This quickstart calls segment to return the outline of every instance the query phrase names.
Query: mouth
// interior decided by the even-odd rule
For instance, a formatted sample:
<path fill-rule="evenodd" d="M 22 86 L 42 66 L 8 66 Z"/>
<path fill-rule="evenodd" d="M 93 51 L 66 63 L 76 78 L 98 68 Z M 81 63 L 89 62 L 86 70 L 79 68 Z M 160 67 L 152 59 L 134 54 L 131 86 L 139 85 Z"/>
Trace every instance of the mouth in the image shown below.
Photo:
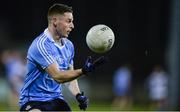
<path fill-rule="evenodd" d="M 71 31 L 67 31 L 67 34 L 70 34 Z"/>

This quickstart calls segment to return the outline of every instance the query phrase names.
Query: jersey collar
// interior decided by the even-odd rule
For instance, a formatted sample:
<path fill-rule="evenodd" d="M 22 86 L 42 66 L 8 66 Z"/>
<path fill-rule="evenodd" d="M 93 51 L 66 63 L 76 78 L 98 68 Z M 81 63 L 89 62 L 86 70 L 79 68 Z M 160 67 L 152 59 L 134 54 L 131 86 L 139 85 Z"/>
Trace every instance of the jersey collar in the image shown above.
<path fill-rule="evenodd" d="M 48 37 L 51 42 L 55 43 L 55 42 L 53 38 L 48 29 L 47 27 L 44 31 L 44 34 Z"/>

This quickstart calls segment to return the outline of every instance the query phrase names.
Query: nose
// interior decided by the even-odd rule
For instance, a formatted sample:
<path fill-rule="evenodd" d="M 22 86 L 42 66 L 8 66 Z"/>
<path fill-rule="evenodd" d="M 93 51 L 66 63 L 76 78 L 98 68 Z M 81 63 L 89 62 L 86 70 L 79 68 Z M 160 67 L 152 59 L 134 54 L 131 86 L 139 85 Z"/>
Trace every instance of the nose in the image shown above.
<path fill-rule="evenodd" d="M 71 22 L 70 28 L 73 29 L 74 28 L 74 24 L 72 23 Z"/>

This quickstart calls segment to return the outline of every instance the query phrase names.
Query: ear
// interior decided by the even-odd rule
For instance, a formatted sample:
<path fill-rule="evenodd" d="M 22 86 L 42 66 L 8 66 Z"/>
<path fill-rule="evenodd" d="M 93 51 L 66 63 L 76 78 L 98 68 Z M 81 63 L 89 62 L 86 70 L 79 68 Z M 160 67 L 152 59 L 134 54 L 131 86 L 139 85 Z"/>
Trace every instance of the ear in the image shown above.
<path fill-rule="evenodd" d="M 56 23 L 57 19 L 58 18 L 54 17 L 52 19 L 53 26 L 56 27 L 57 27 Z"/>

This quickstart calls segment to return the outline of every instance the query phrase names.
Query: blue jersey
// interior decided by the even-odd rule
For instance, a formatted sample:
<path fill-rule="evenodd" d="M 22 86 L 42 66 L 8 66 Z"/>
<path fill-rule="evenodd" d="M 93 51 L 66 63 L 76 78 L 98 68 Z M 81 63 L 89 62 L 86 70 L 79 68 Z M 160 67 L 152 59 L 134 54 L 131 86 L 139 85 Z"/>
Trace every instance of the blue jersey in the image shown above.
<path fill-rule="evenodd" d="M 58 98 L 63 99 L 63 97 L 61 89 L 61 84 L 57 83 L 45 70 L 47 67 L 53 63 L 57 63 L 60 70 L 68 70 L 71 64 L 73 66 L 74 48 L 73 43 L 66 38 L 62 38 L 63 45 L 61 46 L 54 41 L 47 28 L 43 33 L 34 40 L 29 48 L 27 56 L 27 70 L 28 70 L 26 75 L 24 85 L 21 90 L 20 97 L 20 106 L 24 105 L 26 102 L 31 101 L 46 101 Z"/>

